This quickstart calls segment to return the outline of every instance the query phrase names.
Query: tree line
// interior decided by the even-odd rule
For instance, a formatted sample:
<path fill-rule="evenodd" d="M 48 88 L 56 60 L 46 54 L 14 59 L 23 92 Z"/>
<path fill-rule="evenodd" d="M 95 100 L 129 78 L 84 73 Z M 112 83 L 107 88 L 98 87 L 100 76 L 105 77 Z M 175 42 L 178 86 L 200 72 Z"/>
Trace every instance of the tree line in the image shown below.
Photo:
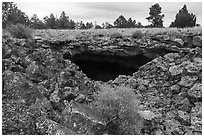
<path fill-rule="evenodd" d="M 13 24 L 19 24 L 19 23 L 32 28 L 37 29 L 89 29 L 93 28 L 98 29 L 119 28 L 132 28 L 153 27 L 160 27 L 158 28 L 164 27 L 163 25 L 163 21 L 164 15 L 161 11 L 162 9 L 158 3 L 155 4 L 150 7 L 149 17 L 145 18 L 152 24 L 146 26 L 142 26 L 141 22 L 135 22 L 137 21 L 131 18 L 131 17 L 127 19 L 122 15 L 119 16 L 112 24 L 108 22 L 104 22 L 101 26 L 96 23 L 88 22 L 85 23 L 81 21 L 79 22 L 75 22 L 74 20 L 70 19 L 68 15 L 66 15 L 65 11 L 62 12 L 59 18 L 55 17 L 53 13 L 52 12 L 49 16 L 45 16 L 41 21 L 35 13 L 29 20 L 29 18 L 25 13 L 18 9 L 17 5 L 12 2 L 3 2 L 2 5 L 2 27 L 5 28 L 10 25 Z M 175 21 L 172 22 L 169 27 L 176 27 L 180 28 L 189 27 L 194 27 L 196 24 L 196 17 L 193 13 L 189 13 L 185 4 L 182 9 L 177 13 L 175 17 Z"/>

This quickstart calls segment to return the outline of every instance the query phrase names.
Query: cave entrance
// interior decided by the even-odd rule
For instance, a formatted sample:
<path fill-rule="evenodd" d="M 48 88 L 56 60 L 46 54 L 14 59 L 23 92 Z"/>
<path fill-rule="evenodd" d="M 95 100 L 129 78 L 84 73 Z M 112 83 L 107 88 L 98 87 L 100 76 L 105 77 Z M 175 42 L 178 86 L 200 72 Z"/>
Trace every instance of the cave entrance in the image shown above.
<path fill-rule="evenodd" d="M 145 64 L 150 61 L 152 60 L 142 55 L 132 56 L 124 56 L 108 55 L 104 55 L 92 53 L 84 52 L 85 53 L 76 54 L 73 56 L 72 57 L 68 56 L 65 53 L 63 56 L 64 59 L 69 59 L 77 65 L 81 71 L 87 75 L 87 77 L 88 77 L 94 80 L 99 80 L 105 82 L 110 81 L 108 80 L 113 80 L 119 76 L 120 75 L 131 75 L 135 72 L 138 71 L 139 67 Z"/>

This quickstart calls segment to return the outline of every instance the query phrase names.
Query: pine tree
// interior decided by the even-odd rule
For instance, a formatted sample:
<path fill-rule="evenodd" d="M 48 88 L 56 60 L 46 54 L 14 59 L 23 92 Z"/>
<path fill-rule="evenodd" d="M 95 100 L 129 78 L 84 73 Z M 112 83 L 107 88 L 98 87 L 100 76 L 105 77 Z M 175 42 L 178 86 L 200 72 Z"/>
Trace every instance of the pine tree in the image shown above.
<path fill-rule="evenodd" d="M 117 28 L 127 28 L 127 21 L 124 16 L 120 15 L 114 22 L 114 26 Z"/>
<path fill-rule="evenodd" d="M 64 11 L 61 13 L 58 23 L 59 25 L 59 27 L 57 28 L 62 29 L 68 29 L 69 27 L 69 17 L 67 16 L 66 15 Z"/>
<path fill-rule="evenodd" d="M 104 28 L 107 29 L 113 28 L 114 26 L 108 22 L 104 22 L 106 23 L 102 23 L 104 24 Z"/>
<path fill-rule="evenodd" d="M 13 24 L 20 24 L 18 23 L 25 25 L 29 25 L 30 21 L 29 23 L 29 19 L 28 17 L 25 13 L 18 9 L 17 5 L 12 2 L 3 2 L 2 5 L 2 27 L 5 28 L 5 27 L 10 25 Z"/>
<path fill-rule="evenodd" d="M 93 28 L 93 23 L 91 22 L 89 23 L 88 21 L 86 24 L 86 29 L 90 29 Z"/>
<path fill-rule="evenodd" d="M 196 24 L 196 16 L 193 14 L 188 13 L 187 7 L 185 4 L 182 9 L 178 11 L 180 12 L 176 14 L 176 18 L 175 21 L 170 24 L 170 27 L 176 27 L 180 28 L 189 27 L 194 27 Z"/>
<path fill-rule="evenodd" d="M 30 20 L 30 27 L 36 29 L 44 29 L 45 28 L 44 23 L 40 20 L 36 14 L 33 14 L 33 15 Z"/>
<path fill-rule="evenodd" d="M 67 28 L 71 29 L 75 29 L 76 25 L 76 23 L 72 20 L 70 20 L 69 23 L 69 27 Z"/>
<path fill-rule="evenodd" d="M 161 11 L 162 9 L 158 3 L 155 4 L 150 7 L 150 11 L 149 14 L 150 16 L 146 18 L 148 21 L 152 23 L 152 27 L 163 27 L 163 20 L 162 20 L 164 16 L 164 14 L 161 14 Z"/>
<path fill-rule="evenodd" d="M 137 28 L 142 28 L 144 26 L 140 23 L 142 22 L 138 22 L 136 25 Z"/>
<path fill-rule="evenodd" d="M 51 29 L 56 29 L 57 27 L 57 20 L 54 16 L 52 12 L 48 18 L 48 16 L 44 17 L 45 24 L 46 28 Z"/>
<path fill-rule="evenodd" d="M 136 21 L 134 20 L 131 19 L 133 18 L 129 18 L 127 22 L 127 27 L 130 28 L 135 28 L 136 26 Z"/>

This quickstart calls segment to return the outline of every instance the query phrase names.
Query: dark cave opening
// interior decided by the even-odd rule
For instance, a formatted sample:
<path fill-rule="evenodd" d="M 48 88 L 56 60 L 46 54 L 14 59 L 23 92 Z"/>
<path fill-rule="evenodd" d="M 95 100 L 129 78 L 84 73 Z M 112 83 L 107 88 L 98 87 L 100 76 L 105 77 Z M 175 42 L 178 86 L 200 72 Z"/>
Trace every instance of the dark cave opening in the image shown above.
<path fill-rule="evenodd" d="M 99 80 L 105 82 L 110 81 L 108 80 L 113 80 L 119 76 L 120 75 L 131 75 L 135 72 L 138 71 L 139 67 L 152 60 L 143 55 L 129 56 L 123 56 L 109 55 L 105 55 L 92 53 L 84 52 L 85 53 L 75 54 L 73 57 L 67 56 L 66 52 L 63 56 L 64 59 L 69 59 L 78 66 L 79 66 L 79 70 L 80 70 L 88 76 L 86 77 L 88 77 L 94 80 Z"/>
<path fill-rule="evenodd" d="M 120 75 L 130 75 L 137 71 L 135 68 L 125 67 L 120 66 L 114 63 L 104 62 L 93 61 L 87 60 L 76 60 L 74 63 L 79 66 L 80 70 L 87 75 L 87 77 L 91 78 L 95 80 L 100 80 L 105 82 L 106 81 L 112 80 L 119 76 Z"/>

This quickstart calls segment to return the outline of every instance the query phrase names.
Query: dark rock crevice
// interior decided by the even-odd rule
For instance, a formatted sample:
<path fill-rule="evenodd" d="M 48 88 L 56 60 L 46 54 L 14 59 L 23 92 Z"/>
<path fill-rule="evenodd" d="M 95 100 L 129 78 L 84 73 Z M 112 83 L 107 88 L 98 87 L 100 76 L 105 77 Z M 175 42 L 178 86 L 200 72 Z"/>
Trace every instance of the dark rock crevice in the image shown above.
<path fill-rule="evenodd" d="M 80 54 L 75 54 L 75 55 L 71 57 L 67 54 L 65 53 L 63 56 L 64 59 L 69 59 L 76 64 L 76 65 L 80 67 L 78 68 L 90 78 L 94 80 L 98 80 L 106 82 L 106 81 L 113 80 L 119 76 L 120 75 L 131 75 L 139 69 L 139 67 L 152 60 L 143 55 L 139 54 L 135 56 L 124 56 L 108 55 L 104 55 L 92 53 L 85 52 Z"/>

